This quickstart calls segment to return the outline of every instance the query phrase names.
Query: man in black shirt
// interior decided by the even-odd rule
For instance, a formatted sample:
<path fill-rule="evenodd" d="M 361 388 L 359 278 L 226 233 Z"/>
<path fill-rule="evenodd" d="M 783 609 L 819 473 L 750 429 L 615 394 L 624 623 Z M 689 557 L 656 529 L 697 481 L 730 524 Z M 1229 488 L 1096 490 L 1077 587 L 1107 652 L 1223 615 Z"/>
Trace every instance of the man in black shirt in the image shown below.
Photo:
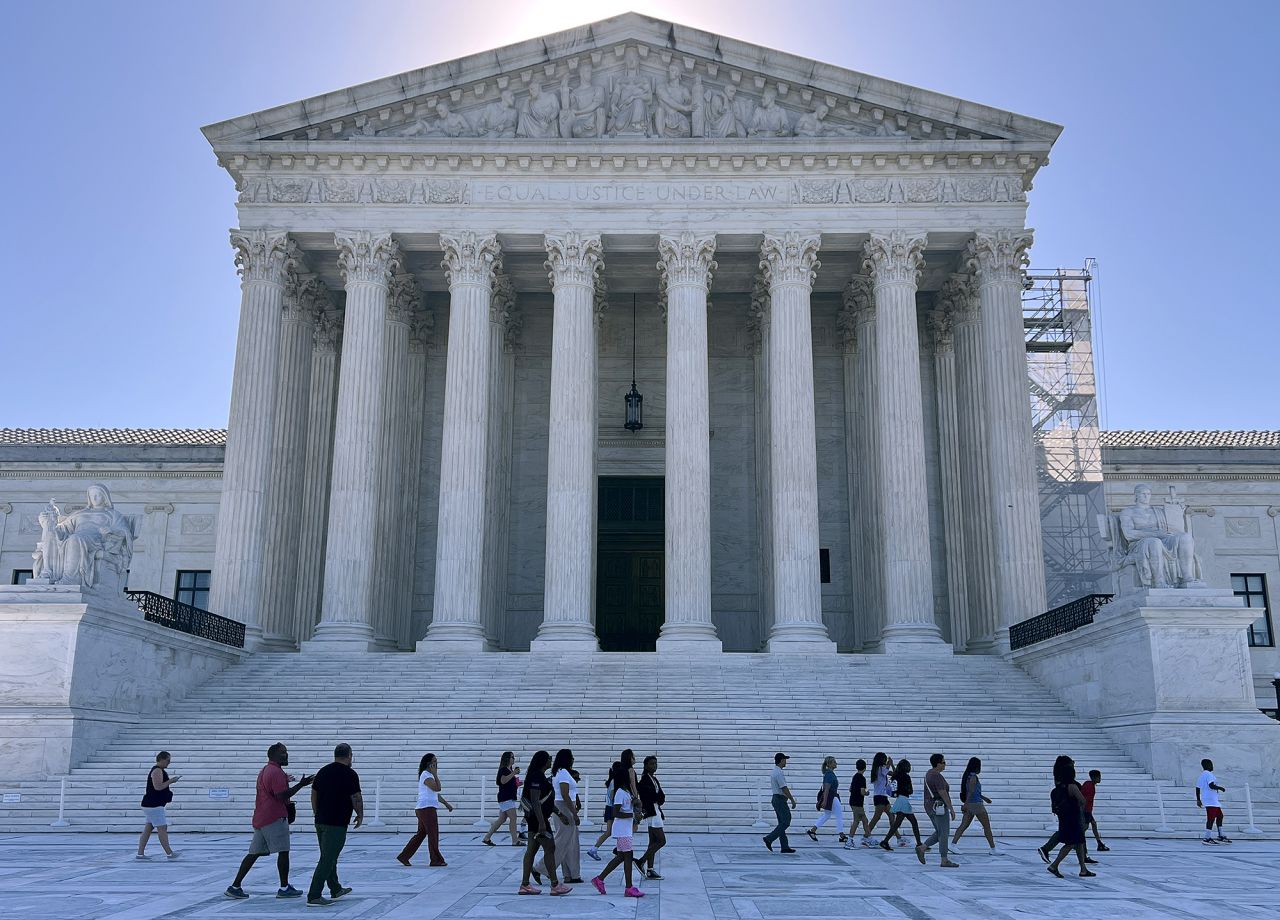
<path fill-rule="evenodd" d="M 358 774 L 352 768 L 352 749 L 347 743 L 339 743 L 334 750 L 334 762 L 323 767 L 316 775 L 312 786 L 311 799 L 320 853 L 308 893 L 307 904 L 314 906 L 329 906 L 333 901 L 322 896 L 323 887 L 327 881 L 331 899 L 335 900 L 349 893 L 352 889 L 343 887 L 338 880 L 337 867 L 339 856 L 345 844 L 348 826 L 354 812 L 355 818 L 354 828 L 359 828 L 363 821 L 363 804 Z"/>

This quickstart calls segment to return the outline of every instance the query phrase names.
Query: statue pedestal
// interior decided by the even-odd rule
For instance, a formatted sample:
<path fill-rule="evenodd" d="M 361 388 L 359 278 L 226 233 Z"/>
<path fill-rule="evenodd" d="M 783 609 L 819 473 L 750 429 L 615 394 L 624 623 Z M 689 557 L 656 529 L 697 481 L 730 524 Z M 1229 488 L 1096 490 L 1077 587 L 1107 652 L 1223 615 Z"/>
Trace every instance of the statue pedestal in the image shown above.
<path fill-rule="evenodd" d="M 1103 608 L 1093 624 L 1010 653 L 1014 663 L 1039 680 L 1075 712 L 1100 724 L 1124 751 L 1157 777 L 1189 785 L 1199 776 L 1201 758 L 1213 759 L 1220 775 L 1228 775 L 1264 786 L 1280 786 L 1280 724 L 1262 715 L 1256 707 L 1246 629 L 1257 617 L 1257 611 L 1246 607 L 1227 589 L 1196 588 L 1192 589 L 1145 589 L 1122 595 Z"/>
<path fill-rule="evenodd" d="M 141 612 L 121 594 L 106 594 L 72 585 L 0 586 L 0 673 L 4 680 L 4 693 L 0 700 L 0 747 L 9 777 L 16 780 L 44 778 L 64 773 L 83 762 L 115 736 L 119 730 L 170 707 L 172 703 L 244 654 L 241 650 L 170 629 L 145 620 Z"/>

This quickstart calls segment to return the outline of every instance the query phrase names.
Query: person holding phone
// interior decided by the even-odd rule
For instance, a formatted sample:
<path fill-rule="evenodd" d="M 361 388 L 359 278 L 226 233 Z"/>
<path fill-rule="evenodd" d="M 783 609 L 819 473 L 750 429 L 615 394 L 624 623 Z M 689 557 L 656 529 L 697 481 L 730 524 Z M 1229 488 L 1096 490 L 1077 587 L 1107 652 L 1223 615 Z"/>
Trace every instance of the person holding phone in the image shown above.
<path fill-rule="evenodd" d="M 170 787 L 182 777 L 176 775 L 171 777 L 166 773 L 171 761 L 171 754 L 166 751 L 160 751 L 156 756 L 156 762 L 148 774 L 145 794 L 141 801 L 141 805 L 145 818 L 145 824 L 139 840 L 136 858 L 142 860 L 151 858 L 145 852 L 151 834 L 154 829 L 168 858 L 173 860 L 179 856 L 171 847 L 168 836 L 168 825 L 165 807 L 174 798 Z"/>

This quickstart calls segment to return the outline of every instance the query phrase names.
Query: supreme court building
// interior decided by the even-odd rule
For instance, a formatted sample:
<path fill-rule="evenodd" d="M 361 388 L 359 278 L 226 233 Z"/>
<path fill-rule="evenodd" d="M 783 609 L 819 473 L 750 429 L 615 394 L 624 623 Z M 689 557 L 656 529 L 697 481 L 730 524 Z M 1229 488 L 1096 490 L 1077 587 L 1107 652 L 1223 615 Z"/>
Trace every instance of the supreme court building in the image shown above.
<path fill-rule="evenodd" d="M 209 546 L 207 610 L 245 622 L 250 646 L 272 649 L 475 649 L 999 651 L 1008 625 L 1046 610 L 1045 568 L 1020 295 L 1028 245 L 1027 191 L 1061 129 L 1057 125 L 630 13 L 598 23 L 210 125 L 203 131 L 236 187 L 239 225 L 230 232 L 243 292 L 225 457 L 200 509 Z"/>

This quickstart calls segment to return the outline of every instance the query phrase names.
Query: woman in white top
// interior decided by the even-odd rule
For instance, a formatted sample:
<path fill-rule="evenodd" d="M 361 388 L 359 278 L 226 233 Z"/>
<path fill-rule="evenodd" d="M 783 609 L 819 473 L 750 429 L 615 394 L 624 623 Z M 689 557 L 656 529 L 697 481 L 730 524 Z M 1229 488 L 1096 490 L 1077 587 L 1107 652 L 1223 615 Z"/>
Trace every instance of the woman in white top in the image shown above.
<path fill-rule="evenodd" d="M 554 839 L 554 867 L 547 866 L 544 859 L 534 877 L 540 881 L 540 873 L 552 874 L 550 870 L 554 868 L 560 871 L 566 884 L 581 883 L 581 857 L 578 826 L 579 799 L 578 782 L 572 769 L 574 761 L 571 749 L 560 749 L 553 760 L 551 781 L 554 791 L 555 820 Z"/>
<path fill-rule="evenodd" d="M 411 865 L 410 860 L 425 838 L 428 842 L 431 867 L 443 867 L 447 865 L 439 849 L 439 832 L 437 810 L 440 805 L 444 805 L 450 813 L 454 808 L 441 793 L 441 785 L 438 775 L 437 757 L 429 752 L 422 757 L 418 771 L 418 794 L 416 812 L 418 822 L 417 831 L 397 857 L 397 861 L 407 867 Z"/>
<path fill-rule="evenodd" d="M 630 792 L 631 776 L 624 760 L 616 765 L 612 779 L 615 791 L 613 795 L 613 837 L 616 844 L 615 855 L 606 865 L 601 873 L 592 879 L 593 885 L 602 896 L 607 893 L 604 880 L 617 866 L 622 865 L 624 869 L 624 897 L 643 898 L 643 893 L 634 885 L 633 876 L 635 803 L 637 799 Z"/>

